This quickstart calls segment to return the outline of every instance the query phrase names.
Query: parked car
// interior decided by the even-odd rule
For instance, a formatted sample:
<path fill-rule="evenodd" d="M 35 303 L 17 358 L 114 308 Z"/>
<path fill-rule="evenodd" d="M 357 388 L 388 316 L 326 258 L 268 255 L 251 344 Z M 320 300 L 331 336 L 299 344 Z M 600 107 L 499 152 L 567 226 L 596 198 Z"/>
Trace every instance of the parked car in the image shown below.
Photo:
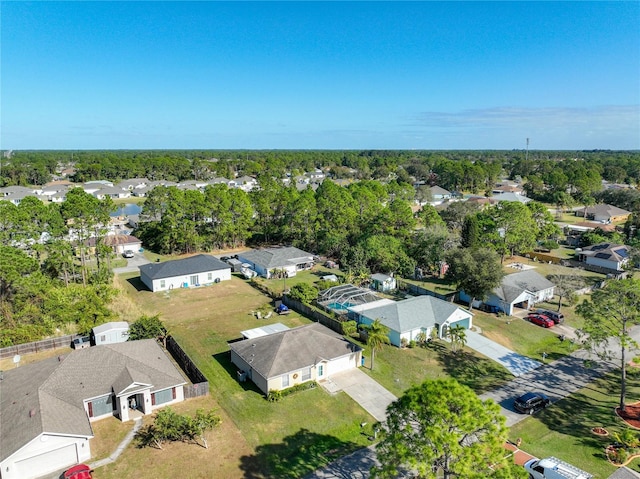
<path fill-rule="evenodd" d="M 537 392 L 529 392 L 515 399 L 514 404 L 514 408 L 519 412 L 526 414 L 533 414 L 535 411 L 546 408 L 550 403 L 550 399 L 545 394 Z"/>
<path fill-rule="evenodd" d="M 549 318 L 554 321 L 555 324 L 559 324 L 563 322 L 564 320 L 564 316 L 561 312 L 552 311 L 544 309 L 538 309 L 537 308 L 536 313 L 541 314 Z"/>
<path fill-rule="evenodd" d="M 122 254 L 123 257 L 126 258 L 133 258 L 134 256 L 134 252 L 131 250 L 125 250 Z"/>
<path fill-rule="evenodd" d="M 65 479 L 92 479 L 92 474 L 93 470 L 89 466 L 85 464 L 78 464 L 64 472 L 63 477 Z"/>
<path fill-rule="evenodd" d="M 524 464 L 524 468 L 529 474 L 530 479 L 591 479 L 593 475 L 580 469 L 573 465 L 554 457 L 549 457 L 542 459 L 532 458 Z"/>
<path fill-rule="evenodd" d="M 220 259 L 221 261 L 225 261 L 225 262 L 229 260 L 230 258 L 231 260 L 231 256 L 221 256 Z"/>
<path fill-rule="evenodd" d="M 543 315 L 539 314 L 529 314 L 528 316 L 528 320 L 534 324 L 538 325 L 545 328 L 549 328 L 553 327 L 555 323 L 549 318 Z"/>

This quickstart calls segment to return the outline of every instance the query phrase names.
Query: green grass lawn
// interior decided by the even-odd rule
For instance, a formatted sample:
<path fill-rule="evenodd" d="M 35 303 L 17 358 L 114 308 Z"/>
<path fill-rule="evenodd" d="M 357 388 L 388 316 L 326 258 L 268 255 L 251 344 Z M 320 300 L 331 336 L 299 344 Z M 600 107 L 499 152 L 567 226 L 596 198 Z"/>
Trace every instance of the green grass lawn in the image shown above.
<path fill-rule="evenodd" d="M 552 330 L 543 328 L 518 317 L 498 316 L 474 310 L 473 324 L 481 329 L 483 335 L 522 355 L 541 361 L 543 351 L 547 356 L 546 361 L 552 361 L 572 352 L 576 346 L 567 341 L 561 342 Z"/>
<path fill-rule="evenodd" d="M 593 474 L 595 478 L 606 478 L 617 469 L 607 462 L 603 448 L 616 440 L 611 437 L 598 437 L 591 433 L 592 427 L 604 427 L 611 434 L 621 431 L 625 427 L 620 419 L 615 415 L 614 410 L 619 401 L 619 380 L 617 374 L 612 373 L 591 384 L 563 400 L 512 427 L 509 433 L 510 439 L 522 438 L 522 449 L 538 457 L 557 456 Z M 640 386 L 637 375 L 634 370 L 628 384 L 627 401 L 632 402 L 640 398 Z M 629 466 L 636 471 L 640 463 L 640 459 L 636 459 Z"/>
<path fill-rule="evenodd" d="M 126 291 L 137 299 L 143 309 L 153 314 L 159 313 L 173 336 L 206 376 L 210 384 L 211 394 L 241 432 L 254 453 L 240 457 L 240 468 L 247 477 L 300 477 L 351 451 L 369 444 L 368 435 L 363 434 L 360 424 L 364 422 L 372 424 L 375 420 L 355 402 L 343 393 L 333 396 L 319 388 L 293 394 L 276 403 L 268 402 L 251 382 L 239 383 L 236 379 L 236 367 L 231 364 L 227 341 L 238 339 L 242 330 L 277 322 L 293 327 L 309 323 L 307 319 L 294 312 L 285 316 L 274 315 L 268 320 L 259 320 L 251 313 L 270 304 L 270 300 L 244 280 L 237 278 L 204 288 L 175 290 L 168 294 L 137 290 L 135 275 L 123 275 Z"/>

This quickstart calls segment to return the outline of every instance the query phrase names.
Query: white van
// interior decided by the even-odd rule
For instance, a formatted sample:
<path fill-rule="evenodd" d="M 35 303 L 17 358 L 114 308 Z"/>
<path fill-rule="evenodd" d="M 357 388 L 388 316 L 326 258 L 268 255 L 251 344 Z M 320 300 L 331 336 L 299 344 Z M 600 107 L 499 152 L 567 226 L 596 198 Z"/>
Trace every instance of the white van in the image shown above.
<path fill-rule="evenodd" d="M 540 459 L 535 458 L 530 460 L 525 463 L 524 467 L 530 474 L 530 478 L 535 479 L 590 479 L 594 476 L 584 471 L 583 471 L 572 465 L 554 457 L 548 457 L 550 458 Z"/>

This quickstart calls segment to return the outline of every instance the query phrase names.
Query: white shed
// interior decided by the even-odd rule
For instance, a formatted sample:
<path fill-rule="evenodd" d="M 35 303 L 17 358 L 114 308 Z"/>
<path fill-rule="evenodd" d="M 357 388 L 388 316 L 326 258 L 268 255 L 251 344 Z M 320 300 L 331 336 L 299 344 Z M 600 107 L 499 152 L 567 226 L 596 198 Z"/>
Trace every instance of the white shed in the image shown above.
<path fill-rule="evenodd" d="M 129 336 L 129 323 L 122 321 L 120 322 L 111 322 L 103 324 L 92 329 L 92 342 L 96 345 L 119 343 L 127 341 Z"/>

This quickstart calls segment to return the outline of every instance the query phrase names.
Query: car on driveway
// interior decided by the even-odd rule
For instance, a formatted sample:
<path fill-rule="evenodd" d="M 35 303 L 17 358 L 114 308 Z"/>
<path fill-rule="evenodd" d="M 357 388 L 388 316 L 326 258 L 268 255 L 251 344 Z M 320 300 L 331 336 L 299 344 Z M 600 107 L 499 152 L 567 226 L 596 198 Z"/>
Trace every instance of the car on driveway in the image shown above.
<path fill-rule="evenodd" d="M 533 414 L 535 411 L 546 408 L 551 402 L 548 396 L 542 393 L 536 392 L 529 392 L 515 399 L 514 404 L 516 411 L 526 414 Z"/>
<path fill-rule="evenodd" d="M 84 464 L 78 464 L 64 472 L 63 477 L 65 479 L 92 479 L 92 469 L 88 465 Z"/>
<path fill-rule="evenodd" d="M 555 324 L 559 324 L 563 322 L 564 322 L 564 315 L 561 313 L 556 311 L 552 311 L 544 309 L 537 309 L 535 313 L 543 315 L 545 316 L 552 320 Z"/>
<path fill-rule="evenodd" d="M 528 320 L 534 324 L 538 325 L 545 328 L 549 328 L 553 327 L 555 323 L 551 319 L 544 315 L 538 314 L 529 314 L 527 318 L 528 318 Z"/>
<path fill-rule="evenodd" d="M 125 250 L 122 254 L 123 257 L 126 258 L 133 258 L 134 256 L 134 252 L 131 250 Z"/>

